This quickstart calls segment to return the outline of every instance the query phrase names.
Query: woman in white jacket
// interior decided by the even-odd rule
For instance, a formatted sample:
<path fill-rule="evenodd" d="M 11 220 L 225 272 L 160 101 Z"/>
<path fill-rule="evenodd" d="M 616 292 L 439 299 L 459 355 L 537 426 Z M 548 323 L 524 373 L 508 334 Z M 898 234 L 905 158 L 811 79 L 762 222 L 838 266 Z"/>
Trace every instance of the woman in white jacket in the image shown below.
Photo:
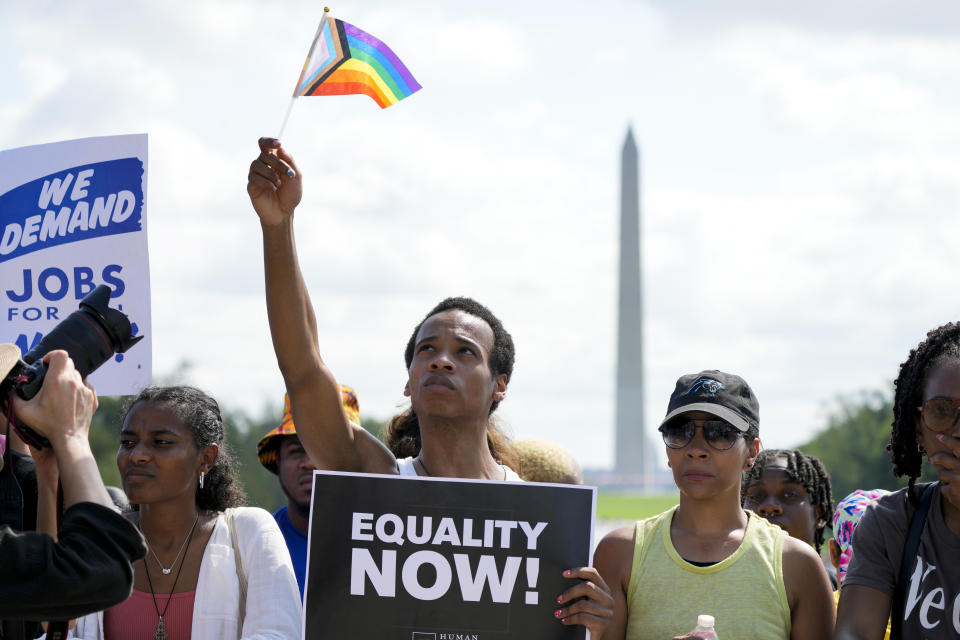
<path fill-rule="evenodd" d="M 146 388 L 129 404 L 123 420 L 117 462 L 124 489 L 135 509 L 128 517 L 142 530 L 150 549 L 142 562 L 136 562 L 132 596 L 120 605 L 82 618 L 71 634 L 75 637 L 99 640 L 133 638 L 227 640 L 301 638 L 301 612 L 299 592 L 286 544 L 273 517 L 263 509 L 242 507 L 245 497 L 237 479 L 225 444 L 222 418 L 217 402 L 196 388 L 180 386 Z"/>

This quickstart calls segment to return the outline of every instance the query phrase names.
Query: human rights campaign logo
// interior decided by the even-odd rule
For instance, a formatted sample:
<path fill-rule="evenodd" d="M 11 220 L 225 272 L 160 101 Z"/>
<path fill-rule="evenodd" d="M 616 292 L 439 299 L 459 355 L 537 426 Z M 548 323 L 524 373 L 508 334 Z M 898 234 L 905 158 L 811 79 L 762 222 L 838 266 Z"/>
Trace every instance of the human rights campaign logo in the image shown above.
<path fill-rule="evenodd" d="M 139 159 L 132 157 L 78 166 L 53 173 L 16 187 L 0 196 L 0 263 L 42 249 L 96 237 L 139 231 L 142 227 L 143 195 L 142 185 L 143 165 Z"/>

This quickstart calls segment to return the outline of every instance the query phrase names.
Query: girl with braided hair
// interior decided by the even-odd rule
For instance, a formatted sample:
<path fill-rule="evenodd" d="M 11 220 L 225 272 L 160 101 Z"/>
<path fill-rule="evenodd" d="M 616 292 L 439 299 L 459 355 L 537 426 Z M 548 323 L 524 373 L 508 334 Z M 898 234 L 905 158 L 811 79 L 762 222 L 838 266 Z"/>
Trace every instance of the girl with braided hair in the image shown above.
<path fill-rule="evenodd" d="M 745 472 L 742 488 L 742 505 L 783 529 L 791 536 L 806 543 L 821 553 L 824 543 L 824 534 L 828 519 L 832 516 L 834 508 L 829 474 L 819 459 L 796 450 L 768 449 L 760 452 L 753 466 Z M 825 564 L 833 589 L 837 587 L 836 572 Z"/>
<path fill-rule="evenodd" d="M 754 465 L 745 474 L 743 486 L 743 505 L 785 530 L 793 537 L 804 541 L 820 553 L 824 543 L 824 532 L 828 519 L 832 515 L 834 508 L 829 474 L 819 459 L 796 450 L 767 449 L 760 452 Z"/>
<path fill-rule="evenodd" d="M 903 625 L 903 638 L 954 639 L 960 636 L 960 509 L 960 337 L 960 323 L 949 323 L 929 332 L 901 366 L 895 385 L 894 416 L 889 446 L 895 475 L 909 478 L 908 486 L 869 504 L 853 535 L 853 553 L 840 595 L 836 639 L 882 639 L 888 615 Z M 929 510 L 921 531 L 915 559 L 907 558 L 909 573 L 908 584 L 898 584 L 907 533 L 922 490 L 915 486 L 925 456 L 936 472 L 939 482 L 933 485 Z M 898 589 L 905 593 L 901 607 L 894 611 L 894 595 Z"/>

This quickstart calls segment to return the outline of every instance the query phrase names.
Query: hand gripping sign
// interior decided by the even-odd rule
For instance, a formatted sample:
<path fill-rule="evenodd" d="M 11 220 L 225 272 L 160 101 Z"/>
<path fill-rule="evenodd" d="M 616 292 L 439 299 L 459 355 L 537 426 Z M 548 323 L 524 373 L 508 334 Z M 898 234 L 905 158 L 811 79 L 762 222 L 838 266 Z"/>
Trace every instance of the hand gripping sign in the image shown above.
<path fill-rule="evenodd" d="M 595 496 L 594 487 L 452 479 L 416 478 L 317 471 L 314 476 L 305 600 L 305 637 L 310 640 L 356 638 L 411 640 L 471 640 L 584 638 L 584 627 L 563 627 L 553 616 L 557 596 L 572 584 L 561 576 L 564 569 L 589 565 Z"/>
<path fill-rule="evenodd" d="M 146 227 L 147 135 L 127 135 L 67 141 L 0 151 L 0 343 L 15 343 L 22 354 L 31 351 L 49 331 L 77 309 L 78 304 L 99 285 L 108 285 L 111 295 L 110 306 L 126 314 L 133 322 L 133 335 L 147 336 L 134 351 L 118 354 L 90 377 L 100 395 L 131 394 L 151 382 L 150 298 Z"/>

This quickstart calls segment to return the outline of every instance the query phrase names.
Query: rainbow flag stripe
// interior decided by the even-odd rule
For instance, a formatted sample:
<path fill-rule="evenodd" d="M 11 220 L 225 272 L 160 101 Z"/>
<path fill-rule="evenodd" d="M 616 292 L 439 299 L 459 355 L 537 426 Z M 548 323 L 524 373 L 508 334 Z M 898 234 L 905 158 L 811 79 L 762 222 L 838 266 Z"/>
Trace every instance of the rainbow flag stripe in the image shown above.
<path fill-rule="evenodd" d="M 294 92 L 293 97 L 303 96 L 365 94 L 374 99 L 381 108 L 389 107 L 422 88 L 406 67 L 385 43 L 350 24 L 331 17 L 325 17 L 319 26 Z"/>

